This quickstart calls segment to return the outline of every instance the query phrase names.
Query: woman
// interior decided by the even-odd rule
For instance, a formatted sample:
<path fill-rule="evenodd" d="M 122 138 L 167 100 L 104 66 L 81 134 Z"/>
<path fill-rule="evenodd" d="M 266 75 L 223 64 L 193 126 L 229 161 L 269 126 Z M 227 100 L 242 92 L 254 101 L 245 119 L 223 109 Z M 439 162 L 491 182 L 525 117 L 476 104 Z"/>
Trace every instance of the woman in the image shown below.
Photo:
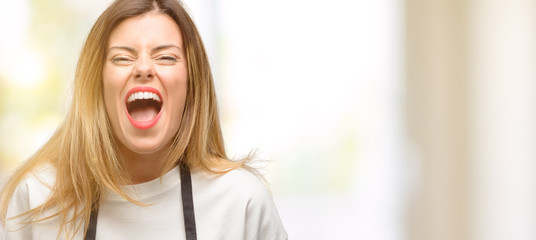
<path fill-rule="evenodd" d="M 32 157 L 13 174 L 3 189 L 0 204 L 4 239 L 197 239 L 287 239 L 286 234 L 269 193 L 259 179 L 245 169 L 246 159 L 234 162 L 228 159 L 224 149 L 212 77 L 204 47 L 194 24 L 180 3 L 175 0 L 117 0 L 99 18 L 93 27 L 82 50 L 77 68 L 72 106 L 64 122 L 50 140 Z"/>

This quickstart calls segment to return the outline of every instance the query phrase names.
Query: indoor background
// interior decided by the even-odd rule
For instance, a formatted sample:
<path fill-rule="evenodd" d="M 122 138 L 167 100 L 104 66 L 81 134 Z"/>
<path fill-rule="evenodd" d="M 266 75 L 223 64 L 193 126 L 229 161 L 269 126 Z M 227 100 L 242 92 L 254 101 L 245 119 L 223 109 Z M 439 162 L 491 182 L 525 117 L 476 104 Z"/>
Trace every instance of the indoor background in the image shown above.
<path fill-rule="evenodd" d="M 185 0 L 205 42 L 215 78 L 227 148 L 230 155 L 238 158 L 256 149 L 263 167 L 281 217 L 292 240 L 325 239 L 420 240 L 525 240 L 536 239 L 536 2 L 531 0 L 378 0 L 374 1 L 318 0 Z M 69 0 L 0 0 L 0 175 L 5 176 L 26 159 L 49 138 L 63 118 L 68 108 L 76 61 L 84 40 L 98 15 L 110 4 L 110 0 L 77 1 Z"/>

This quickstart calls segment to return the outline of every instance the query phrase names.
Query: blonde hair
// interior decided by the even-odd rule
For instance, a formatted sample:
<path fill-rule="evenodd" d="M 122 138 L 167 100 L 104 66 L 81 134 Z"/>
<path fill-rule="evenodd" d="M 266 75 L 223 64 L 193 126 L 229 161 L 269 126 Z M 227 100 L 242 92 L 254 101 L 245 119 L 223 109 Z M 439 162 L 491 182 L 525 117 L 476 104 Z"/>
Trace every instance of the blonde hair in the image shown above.
<path fill-rule="evenodd" d="M 157 11 L 168 15 L 178 24 L 182 34 L 188 70 L 188 86 L 185 107 L 180 127 L 173 139 L 171 146 L 166 156 L 161 175 L 180 164 L 214 173 L 224 173 L 236 168 L 243 167 L 249 156 L 245 160 L 235 161 L 229 160 L 226 154 L 222 137 L 215 92 L 211 71 L 202 40 L 192 20 L 180 2 L 176 0 L 117 0 L 99 17 L 90 32 L 80 55 L 76 71 L 73 97 L 70 111 L 62 124 L 48 142 L 29 159 L 13 174 L 4 187 L 0 200 L 0 218 L 5 224 L 7 208 L 16 188 L 27 175 L 41 166 L 49 164 L 56 169 L 56 179 L 50 198 L 40 206 L 18 216 L 28 215 L 31 223 L 56 217 L 60 219 L 59 233 L 64 231 L 66 239 L 73 238 L 76 233 L 82 229 L 86 231 L 91 212 L 97 210 L 101 193 L 106 188 L 111 189 L 133 203 L 140 204 L 122 191 L 120 185 L 129 179 L 123 162 L 117 157 L 118 149 L 105 108 L 103 97 L 102 73 L 108 39 L 113 29 L 123 20 L 153 11 Z M 56 208 L 56 213 L 50 216 L 41 216 L 45 209 Z"/>

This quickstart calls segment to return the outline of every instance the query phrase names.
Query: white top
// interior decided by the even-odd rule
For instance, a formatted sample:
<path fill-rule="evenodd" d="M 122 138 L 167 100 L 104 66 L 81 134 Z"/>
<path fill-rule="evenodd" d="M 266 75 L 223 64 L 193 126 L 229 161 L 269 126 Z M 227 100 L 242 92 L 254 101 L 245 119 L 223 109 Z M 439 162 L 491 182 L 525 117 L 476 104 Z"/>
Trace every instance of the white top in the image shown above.
<path fill-rule="evenodd" d="M 268 239 L 279 240 L 288 238 L 270 194 L 262 182 L 255 176 L 246 170 L 242 169 L 237 169 L 223 175 L 210 174 L 202 171 L 192 171 L 192 186 L 197 233 L 198 240 L 207 240 Z M 127 239 L 185 239 L 185 235 L 180 186 L 180 175 L 178 166 L 162 177 L 142 184 L 124 186 L 125 190 L 138 200 L 151 205 L 139 206 L 129 202 L 112 191 L 104 192 L 98 215 L 96 239 L 112 239 L 116 240 Z M 43 203 L 50 194 L 50 187 L 55 179 L 55 170 L 49 167 L 28 178 L 20 184 L 15 193 L 8 209 L 8 217 L 22 213 Z M 29 225 L 20 225 L 21 217 L 6 223 L 2 230 L 1 240 L 56 239 L 58 232 L 58 219 L 54 218 L 50 220 Z M 83 239 L 83 233 L 79 232 L 74 239 Z M 65 238 L 61 234 L 59 239 Z"/>

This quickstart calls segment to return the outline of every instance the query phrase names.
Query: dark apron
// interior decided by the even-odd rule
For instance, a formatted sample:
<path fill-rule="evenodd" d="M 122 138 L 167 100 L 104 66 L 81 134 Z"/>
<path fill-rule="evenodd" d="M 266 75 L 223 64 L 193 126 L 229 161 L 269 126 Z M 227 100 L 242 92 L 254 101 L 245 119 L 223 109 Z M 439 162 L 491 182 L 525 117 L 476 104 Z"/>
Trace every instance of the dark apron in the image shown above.
<path fill-rule="evenodd" d="M 196 240 L 197 238 L 195 220 L 193 201 L 192 190 L 191 176 L 189 168 L 185 166 L 180 167 L 181 183 L 181 190 L 183 210 L 184 220 L 185 224 L 186 240 Z M 95 240 L 96 233 L 97 229 L 97 221 L 98 211 L 92 211 L 88 228 L 84 240 Z"/>

